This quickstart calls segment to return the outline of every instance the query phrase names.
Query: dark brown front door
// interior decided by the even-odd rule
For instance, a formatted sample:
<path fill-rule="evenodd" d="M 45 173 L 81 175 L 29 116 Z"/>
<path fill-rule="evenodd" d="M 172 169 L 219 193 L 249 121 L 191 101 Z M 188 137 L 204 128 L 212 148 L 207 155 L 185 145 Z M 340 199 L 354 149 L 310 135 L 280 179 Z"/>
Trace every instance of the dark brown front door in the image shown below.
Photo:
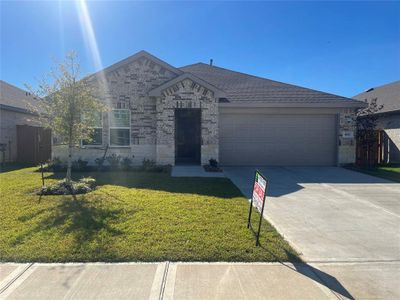
<path fill-rule="evenodd" d="M 175 160 L 177 164 L 200 164 L 201 132 L 201 109 L 176 109 L 175 112 Z"/>

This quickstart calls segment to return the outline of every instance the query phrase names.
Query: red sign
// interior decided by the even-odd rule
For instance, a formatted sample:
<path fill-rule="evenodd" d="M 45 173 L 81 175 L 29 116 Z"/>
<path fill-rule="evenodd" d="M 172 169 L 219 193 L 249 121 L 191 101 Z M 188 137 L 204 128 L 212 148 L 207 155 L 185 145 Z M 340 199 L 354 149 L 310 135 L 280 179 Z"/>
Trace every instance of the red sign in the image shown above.
<path fill-rule="evenodd" d="M 263 212 L 265 203 L 266 192 L 268 183 L 266 178 L 257 170 L 255 173 L 252 198 L 250 203 L 248 221 L 247 227 L 251 229 L 256 235 L 256 246 L 261 245 L 259 240 L 262 220 L 263 216 Z M 251 223 L 252 209 L 253 205 L 260 213 L 259 223 L 257 231 L 254 230 Z"/>
<path fill-rule="evenodd" d="M 253 188 L 253 194 L 252 196 L 253 204 L 261 214 L 262 210 L 264 202 L 266 189 L 267 185 L 267 181 L 264 179 L 262 175 L 257 172 L 256 173 L 255 180 Z"/>

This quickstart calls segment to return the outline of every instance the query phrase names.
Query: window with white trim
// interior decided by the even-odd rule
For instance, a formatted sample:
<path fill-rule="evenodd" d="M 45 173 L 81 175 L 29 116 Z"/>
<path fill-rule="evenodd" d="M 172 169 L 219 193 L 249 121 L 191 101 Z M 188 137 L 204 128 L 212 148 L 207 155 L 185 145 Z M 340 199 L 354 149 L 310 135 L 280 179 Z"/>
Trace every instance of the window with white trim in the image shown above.
<path fill-rule="evenodd" d="M 130 109 L 114 109 L 110 114 L 110 128 L 109 130 L 110 146 L 130 146 Z"/>
<path fill-rule="evenodd" d="M 93 131 L 92 131 L 90 140 L 81 140 L 82 146 L 97 146 L 102 145 L 103 141 L 103 125 L 102 114 L 100 111 L 99 113 L 95 115 L 93 127 Z"/>

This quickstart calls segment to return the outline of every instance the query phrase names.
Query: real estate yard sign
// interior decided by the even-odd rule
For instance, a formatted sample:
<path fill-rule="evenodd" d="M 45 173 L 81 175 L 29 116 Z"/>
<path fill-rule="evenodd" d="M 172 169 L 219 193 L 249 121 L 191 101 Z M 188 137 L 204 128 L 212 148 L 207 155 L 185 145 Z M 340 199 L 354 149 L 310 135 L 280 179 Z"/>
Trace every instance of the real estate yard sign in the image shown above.
<path fill-rule="evenodd" d="M 267 179 L 256 169 L 255 175 L 252 196 L 249 211 L 248 223 L 247 227 L 251 229 L 256 235 L 256 246 L 260 245 L 259 239 L 263 214 L 265 203 L 266 194 L 268 183 Z M 260 216 L 257 233 L 253 228 L 251 222 L 252 209 L 253 205 L 260 213 Z"/>

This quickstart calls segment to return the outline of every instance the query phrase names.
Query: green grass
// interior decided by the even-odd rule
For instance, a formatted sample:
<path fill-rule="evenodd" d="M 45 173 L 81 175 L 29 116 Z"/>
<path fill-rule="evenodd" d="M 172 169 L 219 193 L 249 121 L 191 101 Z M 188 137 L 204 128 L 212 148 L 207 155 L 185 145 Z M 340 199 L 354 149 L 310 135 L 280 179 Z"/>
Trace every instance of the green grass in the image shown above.
<path fill-rule="evenodd" d="M 263 222 L 261 241 L 261 247 L 255 247 L 255 240 L 253 234 L 246 227 L 248 211 L 248 203 L 235 186 L 228 179 L 194 178 L 172 178 L 168 174 L 156 173 L 131 172 L 76 173 L 77 177 L 91 175 L 97 179 L 99 186 L 95 191 L 84 195 L 78 195 L 75 200 L 70 196 L 38 196 L 34 193 L 40 186 L 40 173 L 35 172 L 35 168 L 27 168 L 0 174 L 0 261 L 36 262 L 97 261 L 292 261 L 300 260 L 296 253 L 268 222 Z M 59 175 L 46 172 L 46 181 L 50 183 L 56 180 Z M 259 215 L 254 213 L 254 226 Z"/>
<path fill-rule="evenodd" d="M 396 182 L 400 182 L 400 166 L 387 166 L 383 167 L 365 168 L 357 167 L 353 166 L 355 167 L 349 167 L 349 169 L 360 172 L 390 180 Z"/>

